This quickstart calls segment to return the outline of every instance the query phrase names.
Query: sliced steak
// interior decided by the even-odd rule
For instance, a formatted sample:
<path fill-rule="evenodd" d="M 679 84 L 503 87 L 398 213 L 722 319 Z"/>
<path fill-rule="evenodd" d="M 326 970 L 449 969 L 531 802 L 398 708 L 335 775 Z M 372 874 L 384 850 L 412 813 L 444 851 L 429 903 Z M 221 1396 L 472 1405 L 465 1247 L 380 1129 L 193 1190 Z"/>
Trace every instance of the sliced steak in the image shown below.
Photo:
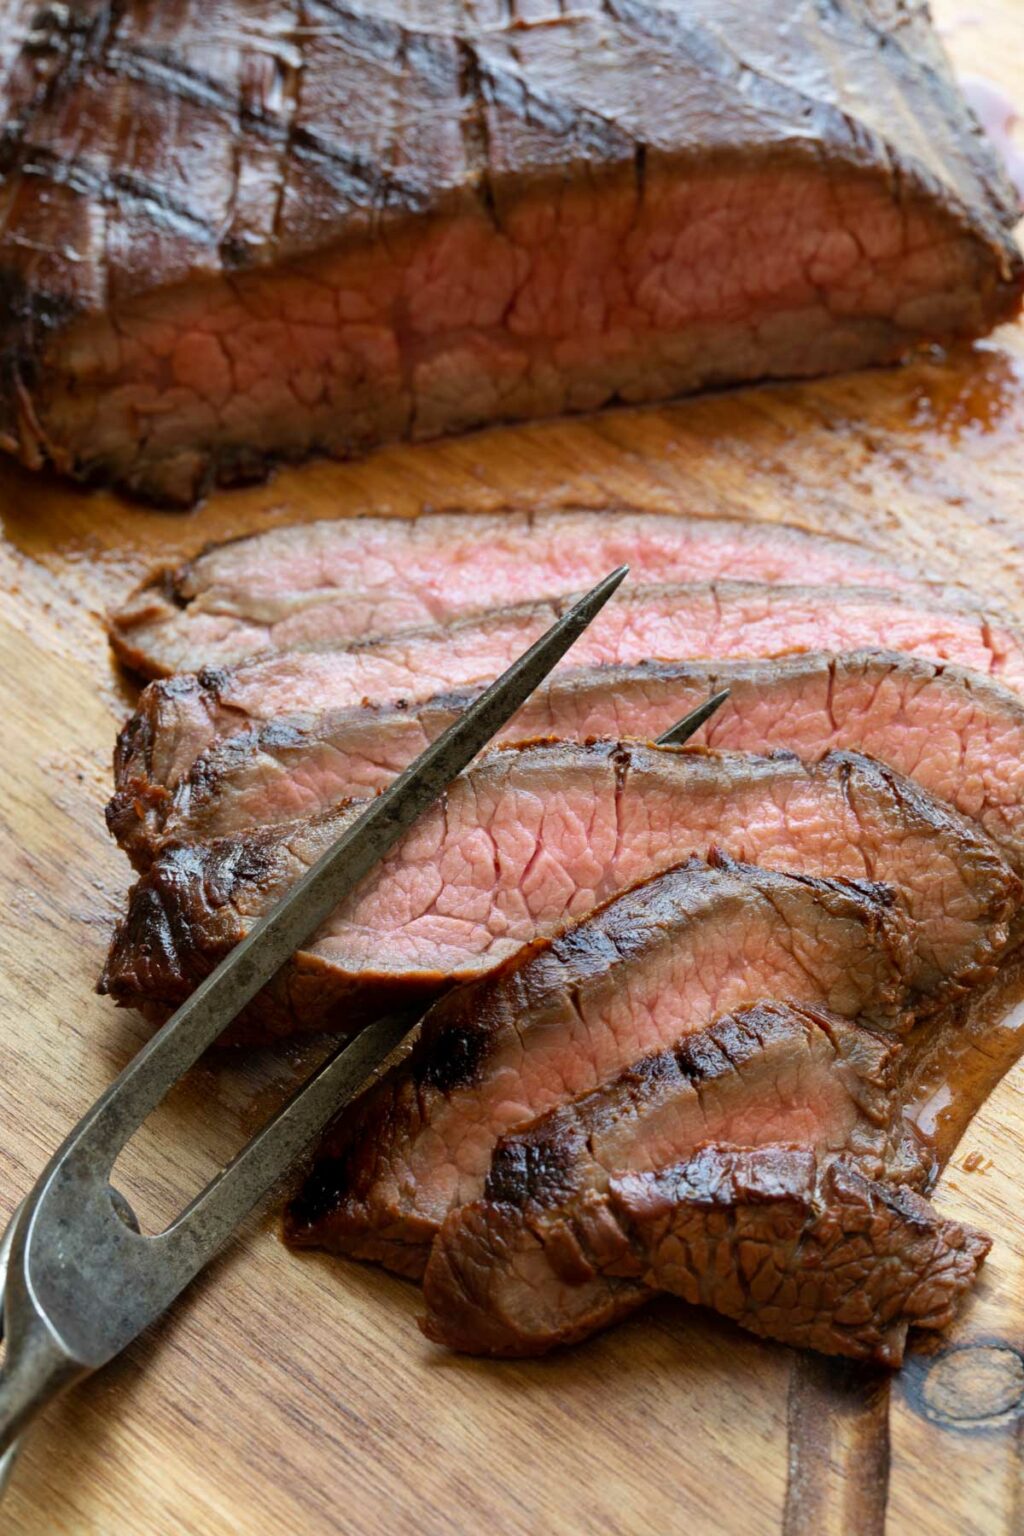
<path fill-rule="evenodd" d="M 594 1089 L 649 1053 L 664 1050 L 728 1012 L 770 997 L 825 1006 L 847 1018 L 869 1015 L 881 1023 L 892 1004 L 870 1000 L 880 992 L 891 997 L 894 913 L 879 904 L 877 890 L 732 866 L 720 858 L 708 869 L 696 862 L 657 877 L 613 901 L 549 943 L 525 949 L 499 972 L 447 995 L 430 1010 L 409 1059 L 386 1078 L 328 1135 L 316 1167 L 288 1214 L 291 1241 L 374 1259 L 406 1274 L 419 1275 L 435 1235 L 449 1212 L 480 1197 L 498 1139 L 513 1129 Z"/>
<path fill-rule="evenodd" d="M 856 755 L 836 754 L 809 768 L 792 756 L 718 755 L 636 745 L 545 743 L 487 753 L 416 826 L 282 973 L 263 998 L 265 1015 L 276 1027 L 307 1028 L 398 1003 L 416 1001 L 500 964 L 525 942 L 554 930 L 650 874 L 716 846 L 737 857 L 812 874 L 885 882 L 900 892 L 909 916 L 914 957 L 907 979 L 919 995 L 941 997 L 987 971 L 1004 943 L 1021 885 L 986 836 L 900 776 Z M 115 937 L 101 986 L 123 1001 L 177 1004 L 361 811 L 358 802 L 309 821 L 166 851 L 132 892 L 128 917 Z"/>
<path fill-rule="evenodd" d="M 850 1153 L 864 1176 L 919 1183 L 926 1172 L 920 1151 L 903 1125 L 895 1095 L 897 1050 L 857 1025 L 808 1007 L 763 1003 L 721 1019 L 663 1052 L 644 1058 L 609 1083 L 538 1118 L 497 1142 L 483 1197 L 451 1212 L 434 1244 L 425 1277 L 428 1334 L 441 1342 L 477 1353 L 534 1354 L 579 1340 L 649 1298 L 651 1280 L 637 1263 L 610 1191 L 627 1175 L 686 1165 L 705 1143 L 749 1148 L 794 1142 L 813 1154 Z M 703 1255 L 695 1263 L 703 1277 Z"/>
<path fill-rule="evenodd" d="M 982 1233 L 940 1217 L 914 1190 L 870 1180 L 848 1156 L 823 1156 L 803 1147 L 772 1145 L 748 1148 L 707 1145 L 673 1167 L 613 1177 L 605 1194 L 596 1196 L 557 1258 L 560 1280 L 552 1283 L 542 1237 L 523 1256 L 497 1311 L 491 1311 L 488 1207 L 482 1203 L 451 1219 L 436 1247 L 427 1273 L 428 1335 L 460 1349 L 493 1354 L 536 1354 L 594 1331 L 659 1288 L 715 1310 L 762 1336 L 821 1351 L 899 1366 L 910 1326 L 939 1331 L 948 1326 L 992 1244 Z M 564 1300 L 571 1310 L 569 1326 L 561 1337 L 557 1315 Z"/>
<path fill-rule="evenodd" d="M 471 5 L 304 6 L 302 14 L 269 0 L 212 9 L 193 0 L 108 5 L 88 0 L 42 9 L 14 0 L 0 82 L 3 323 L 0 327 L 0 443 L 32 467 L 47 461 L 81 479 L 105 478 L 165 503 L 189 503 L 210 483 L 254 476 L 273 458 L 357 452 L 385 438 L 431 436 L 488 422 L 656 399 L 722 381 L 811 374 L 895 359 L 920 342 L 979 334 L 1016 311 L 1022 281 L 1013 192 L 954 83 L 923 6 L 798 4 L 780 34 L 776 0 L 625 0 L 513 10 Z"/>
<path fill-rule="evenodd" d="M 476 1352 L 529 1354 L 578 1340 L 648 1297 L 643 1281 L 611 1273 L 600 1263 L 602 1231 L 608 1227 L 610 1181 L 621 1174 L 684 1163 L 706 1142 L 752 1147 L 792 1141 L 818 1153 L 850 1151 L 864 1172 L 876 1177 L 920 1178 L 920 1154 L 902 1128 L 893 1090 L 898 1049 L 857 1025 L 811 1007 L 765 1002 L 719 1019 L 666 1050 L 644 1057 L 616 1078 L 501 1138 L 494 1151 L 482 1199 L 452 1211 L 434 1244 L 425 1277 L 429 1334 L 436 1339 Z"/>
<path fill-rule="evenodd" d="M 915 577 L 853 543 L 831 539 L 789 526 L 638 512 L 570 510 L 543 512 L 508 510 L 490 514 L 431 513 L 416 518 L 362 517 L 287 526 L 213 546 L 182 567 L 157 570 L 110 619 L 112 647 L 127 666 L 151 678 L 233 664 L 253 654 L 322 648 L 482 613 L 487 609 L 564 595 L 589 587 L 619 565 L 628 564 L 634 581 L 668 583 L 724 579 L 913 588 Z"/>
<path fill-rule="evenodd" d="M 695 739 L 716 748 L 764 751 L 787 747 L 809 761 L 832 749 L 859 749 L 905 774 L 982 826 L 998 842 L 1018 872 L 1024 871 L 1024 705 L 1014 692 L 966 670 L 887 652 L 860 652 L 830 657 L 814 654 L 767 662 L 681 663 L 569 670 L 540 689 L 501 734 L 504 741 L 556 735 L 571 740 L 636 738 L 650 741 L 712 693 L 728 686 L 731 697 Z M 208 840 L 312 814 L 383 788 L 453 721 L 475 694 L 436 697 L 409 708 L 368 705 L 325 713 L 310 723 L 285 718 L 247 726 L 203 752 L 173 792 L 130 785 L 116 792 L 108 810 L 109 825 L 138 868 L 145 870 L 161 843 Z"/>
<path fill-rule="evenodd" d="M 162 787 L 172 790 L 214 738 L 231 735 L 251 723 L 361 705 L 424 701 L 435 694 L 488 683 L 535 641 L 565 608 L 564 599 L 496 611 L 488 615 L 320 653 L 291 653 L 226 669 L 182 675 L 150 684 L 119 740 L 114 768 L 120 791 L 142 797 Z M 1024 643 L 1012 625 L 973 606 L 969 600 L 851 588 L 847 589 L 720 583 L 626 589 L 612 600 L 577 643 L 561 668 L 689 659 L 733 660 L 878 647 L 969 667 L 1015 688 L 1024 688 Z"/>

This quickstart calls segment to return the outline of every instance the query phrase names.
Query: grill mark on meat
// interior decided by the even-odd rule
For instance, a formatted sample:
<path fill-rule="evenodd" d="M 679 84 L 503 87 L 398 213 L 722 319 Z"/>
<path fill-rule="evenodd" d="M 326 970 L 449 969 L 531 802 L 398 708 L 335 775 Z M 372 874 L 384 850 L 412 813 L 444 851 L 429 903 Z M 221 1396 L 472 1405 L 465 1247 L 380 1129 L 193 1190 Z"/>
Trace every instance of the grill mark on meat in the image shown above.
<path fill-rule="evenodd" d="M 612 1081 L 502 1138 L 494 1149 L 484 1190 L 485 1200 L 528 1208 L 560 1205 L 567 1196 L 591 1188 L 590 1177 L 661 1165 L 665 1160 L 657 1133 L 659 1111 L 675 1108 L 700 1117 L 700 1124 L 688 1124 L 673 1142 L 672 1159 L 694 1150 L 704 1139 L 722 1139 L 710 1126 L 708 1115 L 717 1108 L 714 1124 L 727 1123 L 729 1114 L 751 1109 L 743 1072 L 747 1069 L 779 1099 L 776 1107 L 790 1114 L 814 1108 L 817 1092 L 835 1088 L 851 1125 L 823 1118 L 815 1149 L 855 1150 L 880 1173 L 900 1156 L 904 1177 L 920 1181 L 925 1171 L 914 1151 L 895 1148 L 908 1134 L 898 1123 L 895 1094 L 900 1048 L 855 1024 L 811 1007 L 797 1007 L 769 1001 L 724 1017 L 658 1053 L 643 1057 Z M 795 1079 L 794 1089 L 778 1088 L 774 1076 L 788 1068 Z M 777 1142 L 776 1122 L 766 1115 L 761 1140 Z M 591 1170 L 579 1165 L 582 1152 L 596 1165 Z M 570 1187 L 564 1177 L 571 1168 L 576 1175 Z"/>
<path fill-rule="evenodd" d="M 736 1188 L 728 1188 L 731 1165 L 771 1172 L 759 1198 L 778 1198 L 778 1161 L 792 1173 L 790 1142 L 799 1143 L 799 1164 L 806 1170 L 840 1156 L 841 1187 L 875 1213 L 867 1224 L 870 1231 L 894 1209 L 913 1232 L 942 1233 L 954 1252 L 969 1253 L 951 1297 L 967 1286 L 988 1246 L 986 1238 L 940 1222 L 907 1186 L 923 1183 L 929 1168 L 898 1110 L 899 1053 L 860 1027 L 811 1008 L 766 1002 L 724 1018 L 499 1140 L 481 1198 L 451 1211 L 434 1243 L 425 1276 L 428 1336 L 479 1354 L 534 1354 L 578 1340 L 648 1298 L 657 1274 L 643 1274 L 650 1258 L 620 1208 L 622 1191 L 631 1187 L 642 1203 L 632 1214 L 686 1223 L 696 1202 L 735 1216 Z M 863 1297 L 873 1304 L 820 1306 L 830 1264 L 821 1264 L 817 1307 L 810 1300 L 816 1265 L 810 1261 L 802 1291 L 785 1282 L 782 1305 L 776 1308 L 746 1258 L 736 1275 L 745 1304 L 738 1317 L 757 1307 L 770 1336 L 873 1355 L 882 1337 L 889 1342 L 890 1363 L 897 1363 L 908 1323 L 923 1314 L 937 1327 L 948 1321 L 947 1309 L 910 1305 L 897 1332 L 889 1334 L 895 1311 L 877 1296 L 886 1265 L 872 1269 L 870 1243 L 856 1254 Z M 690 1250 L 692 1277 L 722 1281 L 726 1273 L 706 1243 Z M 796 1337 L 808 1309 L 819 1326 L 811 1337 Z M 846 1339 L 844 1324 L 870 1328 L 866 1340 Z M 704 1238 L 729 1242 L 729 1229 L 719 1221 Z M 663 1194 L 684 1185 L 682 1212 Z M 914 1240 L 890 1253 L 888 1261 L 905 1262 Z M 929 1273 L 939 1290 L 947 1253 Z M 716 1180 L 698 1177 L 699 1168 L 717 1168 Z M 811 1187 L 800 1177 L 801 1203 Z M 805 1234 L 812 1249 L 818 1239 L 813 1229 Z"/>
<path fill-rule="evenodd" d="M 991 972 L 1019 899 L 1020 883 L 992 843 L 952 811 L 866 758 L 837 753 L 808 768 L 791 754 L 722 756 L 616 743 L 585 745 L 546 743 L 493 750 L 451 787 L 441 807 L 428 814 L 285 970 L 252 1013 L 284 1028 L 318 1027 L 342 1004 L 349 1012 L 438 993 L 442 986 L 491 968 L 523 942 L 553 929 L 623 887 L 713 845 L 772 866 L 845 877 L 880 900 L 865 876 L 865 848 L 872 848 L 875 872 L 900 889 L 913 942 L 916 1006 L 934 1005 Z M 168 848 L 133 892 L 127 917 L 116 934 L 100 986 L 122 1001 L 176 1002 L 320 854 L 362 807 L 359 802 L 303 823 L 260 829 L 241 838 Z M 174 928 L 183 944 L 163 983 L 154 964 L 138 964 L 147 949 L 152 894 L 175 908 Z M 289 1016 L 279 997 L 286 976 L 305 975 L 311 986 L 301 1015 Z M 857 784 L 856 804 L 849 805 L 845 778 Z"/>
<path fill-rule="evenodd" d="M 784 990 L 795 1001 L 829 1004 L 848 1016 L 888 1009 L 901 937 L 893 910 L 843 882 L 806 880 L 739 866 L 720 858 L 710 868 L 695 860 L 613 900 L 555 938 L 522 951 L 491 976 L 446 996 L 428 1013 L 410 1057 L 339 1123 L 288 1218 L 291 1240 L 378 1259 L 406 1274 L 421 1272 L 429 1242 L 449 1209 L 481 1195 L 493 1147 L 501 1134 L 606 1080 L 646 1052 L 677 1043 L 681 1027 L 696 1031 L 718 1014 Z M 472 1076 L 440 1088 L 430 1083 L 431 1061 L 469 1031 L 473 1039 Z M 817 943 L 818 964 L 815 974 L 791 966 L 790 958 L 797 933 L 804 944 Z M 678 1000 L 668 1012 L 655 1007 L 662 987 Z"/>
<path fill-rule="evenodd" d="M 28 294 L 78 317 L 43 330 L 14 313 L 6 330 L 0 439 L 25 460 L 181 505 L 216 481 L 253 477 L 275 457 L 357 453 L 378 440 L 668 395 L 727 380 L 808 373 L 897 358 L 920 340 L 981 333 L 1018 306 L 1023 267 L 1010 236 L 1014 204 L 920 16 L 913 22 L 914 47 L 881 49 L 869 5 L 842 16 L 799 8 L 780 49 L 773 18 L 702 5 L 682 19 L 644 5 L 617 4 L 540 25 L 485 24 L 466 11 L 449 31 L 330 5 L 301 16 L 264 0 L 226 38 L 187 0 L 165 8 L 91 8 L 87 41 L 51 49 L 39 83 L 24 53 L 1 90 L 9 124 L 5 182 L 7 265 Z M 730 214 L 725 251 L 758 249 L 739 219 L 779 218 L 778 272 L 689 259 L 701 196 L 719 195 Z M 555 213 L 563 271 L 592 255 L 588 284 L 572 283 L 573 304 L 561 304 L 541 261 L 543 218 Z M 282 99 L 247 90 L 252 53 L 264 47 L 302 51 Z M 40 177 L 72 158 L 72 121 L 93 121 L 92 186 L 62 170 L 46 198 Z M 417 265 L 464 276 L 472 302 L 456 315 L 442 281 L 426 292 Z M 189 207 L 182 170 L 199 145 L 203 209 Z M 307 305 L 306 274 L 339 302 L 328 322 Z M 780 192 L 768 211 L 758 199 L 758 170 L 777 176 Z M 237 197 L 252 175 L 268 192 L 240 216 Z M 316 326 L 333 330 L 329 365 L 308 340 Z M 126 398 L 147 424 L 129 437 L 121 419 Z M 167 208 L 206 220 L 169 233 Z M 387 255 L 367 280 L 368 242 Z M 248 373 L 270 382 L 257 404 Z M 206 322 L 214 309 L 224 322 L 215 340 Z M 596 76 L 592 56 L 615 61 Z"/>
<path fill-rule="evenodd" d="M 215 230 L 209 221 L 194 208 L 170 196 L 166 191 L 130 172 L 122 170 L 105 175 L 98 171 L 84 158 L 73 160 L 58 156 L 44 146 L 28 143 L 21 145 L 23 158 L 18 175 L 49 182 L 84 197 L 115 205 L 124 203 L 140 205 L 163 232 L 171 236 L 178 234 L 214 244 Z"/>
<path fill-rule="evenodd" d="M 228 131 L 253 135 L 272 144 L 278 144 L 322 175 L 327 185 L 356 201 L 361 196 L 373 207 L 393 203 L 412 212 L 427 207 L 420 185 L 395 169 L 373 164 L 337 143 L 328 144 L 310 130 L 276 114 L 246 106 L 218 82 L 174 57 L 169 49 L 154 51 L 140 45 L 102 48 L 110 32 L 104 31 L 92 46 L 90 64 L 116 81 L 123 78 L 145 85 L 151 93 L 214 112 Z M 123 186 L 117 177 L 103 179 L 50 153 L 16 130 L 12 138 L 9 165 L 0 161 L 0 172 L 42 175 L 86 198 L 111 188 L 133 194 L 158 216 L 174 208 L 165 187 L 135 178 Z M 187 221 L 211 238 L 214 224 L 190 212 Z M 55 76 L 54 88 L 63 94 L 80 81 L 80 72 L 68 80 L 62 75 Z M 353 25 L 367 20 L 352 12 L 345 18 Z M 29 157 L 44 162 L 30 171 Z"/>
<path fill-rule="evenodd" d="M 484 85 L 479 60 L 473 46 L 465 39 L 457 39 L 457 49 L 460 61 L 459 82 L 460 97 L 466 105 L 460 116 L 460 125 L 468 175 L 491 222 L 497 227 L 498 217 L 491 181 L 490 140 L 484 97 Z"/>

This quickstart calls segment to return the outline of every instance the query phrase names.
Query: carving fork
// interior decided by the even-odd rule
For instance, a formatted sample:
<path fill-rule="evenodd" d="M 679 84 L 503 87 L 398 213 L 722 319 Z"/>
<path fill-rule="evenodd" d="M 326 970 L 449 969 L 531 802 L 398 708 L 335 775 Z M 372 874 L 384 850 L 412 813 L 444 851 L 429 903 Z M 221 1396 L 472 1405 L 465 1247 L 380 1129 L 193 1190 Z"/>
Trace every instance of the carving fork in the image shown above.
<path fill-rule="evenodd" d="M 127 1201 L 108 1182 L 120 1151 L 175 1084 L 227 1026 L 523 704 L 610 598 L 628 572 L 622 566 L 580 599 L 381 794 L 234 949 L 149 1041 L 73 1129 L 11 1219 L 0 1249 L 0 1300 L 6 1355 L 0 1380 L 0 1490 L 5 1484 L 18 1449 L 17 1436 L 51 1399 L 116 1356 L 166 1310 L 241 1223 L 412 1030 L 408 1020 L 380 1019 L 338 1049 L 163 1232 L 143 1235 Z M 679 745 L 726 697 L 721 693 L 660 737 L 661 744 Z"/>

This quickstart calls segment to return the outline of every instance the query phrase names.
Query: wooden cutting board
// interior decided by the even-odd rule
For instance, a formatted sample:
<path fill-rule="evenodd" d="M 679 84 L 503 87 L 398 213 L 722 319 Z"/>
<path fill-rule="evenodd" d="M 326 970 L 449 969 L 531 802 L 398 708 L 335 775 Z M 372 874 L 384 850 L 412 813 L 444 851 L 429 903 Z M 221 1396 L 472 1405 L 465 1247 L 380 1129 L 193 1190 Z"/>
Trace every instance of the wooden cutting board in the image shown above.
<path fill-rule="evenodd" d="M 875 1536 L 912 1530 L 932 1536 L 1024 1532 L 1024 1065 L 1011 1069 L 966 1134 L 937 1193 L 941 1211 L 989 1229 L 997 1241 L 974 1301 L 939 1356 L 915 1356 L 896 1380 L 793 1354 L 668 1301 L 574 1352 L 544 1362 L 496 1365 L 446 1356 L 417 1332 L 417 1289 L 373 1270 L 285 1252 L 272 1211 L 243 1235 L 160 1329 L 50 1412 L 30 1436 L 3 1514 L 11 1536 L 57 1533 L 225 1533 L 660 1532 Z M 155 560 L 179 557 L 203 542 L 292 520 L 378 510 L 412 515 L 424 505 L 616 504 L 786 520 L 918 557 L 1024 614 L 1024 328 L 1013 328 L 972 352 L 810 386 L 757 389 L 650 410 L 485 434 L 438 445 L 388 450 L 359 465 L 314 464 L 258 488 L 222 495 L 192 516 L 159 515 L 0 468 L 0 1061 L 0 1213 L 5 1219 L 59 1138 L 145 1038 L 145 1026 L 92 991 L 130 873 L 102 827 L 113 736 L 133 696 L 108 659 L 101 616 Z M 308 1058 L 300 1052 L 216 1058 L 199 1067 L 133 1147 L 117 1177 L 145 1219 L 166 1219 L 251 1132 Z M 1024 8 L 1018 0 L 936 6 L 959 66 L 1015 90 L 1024 79 Z M 1024 1047 L 1024 1006 L 1014 1005 L 998 1030 L 998 1047 L 1008 1060 Z"/>

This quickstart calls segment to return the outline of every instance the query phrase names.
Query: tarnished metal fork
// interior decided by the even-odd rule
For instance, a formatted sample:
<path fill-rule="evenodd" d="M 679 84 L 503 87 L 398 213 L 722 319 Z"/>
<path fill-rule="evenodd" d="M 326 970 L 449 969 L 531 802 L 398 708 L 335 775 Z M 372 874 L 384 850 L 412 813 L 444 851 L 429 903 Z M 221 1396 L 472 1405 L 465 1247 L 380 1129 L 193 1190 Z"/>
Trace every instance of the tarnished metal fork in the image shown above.
<path fill-rule="evenodd" d="M 412 1027 L 408 1020 L 382 1018 L 337 1050 L 164 1231 L 142 1234 L 127 1202 L 109 1183 L 115 1162 L 124 1146 L 186 1071 L 514 714 L 610 598 L 628 572 L 622 566 L 580 599 L 355 820 L 150 1040 L 69 1134 L 11 1220 L 0 1249 L 0 1282 L 6 1353 L 0 1384 L 0 1488 L 6 1481 L 17 1454 L 17 1436 L 51 1399 L 112 1359 L 165 1311 L 250 1213 L 404 1040 Z M 666 732 L 661 743 L 677 745 L 696 730 L 726 695 L 721 693 Z"/>

